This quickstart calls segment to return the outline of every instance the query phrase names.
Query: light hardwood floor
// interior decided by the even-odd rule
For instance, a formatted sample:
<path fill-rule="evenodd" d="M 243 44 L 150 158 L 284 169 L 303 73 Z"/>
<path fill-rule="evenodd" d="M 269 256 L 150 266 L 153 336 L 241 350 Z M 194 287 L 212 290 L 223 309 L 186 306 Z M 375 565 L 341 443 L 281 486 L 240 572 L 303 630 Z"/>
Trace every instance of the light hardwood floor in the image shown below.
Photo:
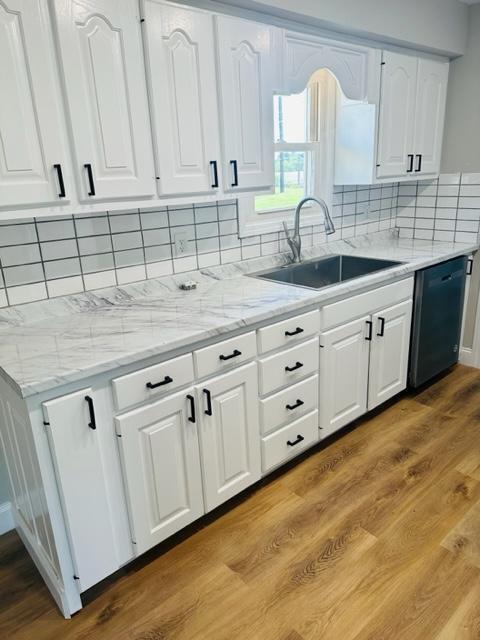
<path fill-rule="evenodd" d="M 396 402 L 363 420 L 334 441 L 324 445 L 254 489 L 196 527 L 157 548 L 91 593 L 84 609 L 69 622 L 62 619 L 14 532 L 0 538 L 0 637 L 6 639 L 51 640 L 98 639 L 133 640 L 457 640 L 480 639 L 480 371 L 460 366 L 424 391 L 403 395 Z"/>

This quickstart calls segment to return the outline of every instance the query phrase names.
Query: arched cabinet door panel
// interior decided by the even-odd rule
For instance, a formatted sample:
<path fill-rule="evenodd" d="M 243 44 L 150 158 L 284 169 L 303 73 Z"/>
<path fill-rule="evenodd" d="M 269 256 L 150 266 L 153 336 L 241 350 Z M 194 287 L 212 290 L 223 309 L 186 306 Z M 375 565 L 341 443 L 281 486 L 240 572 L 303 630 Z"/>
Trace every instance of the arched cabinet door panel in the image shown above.
<path fill-rule="evenodd" d="M 54 4 L 65 87 L 70 117 L 76 171 L 81 201 L 92 201 L 100 199 L 140 198 L 153 196 L 155 192 L 154 172 L 139 19 L 137 3 L 133 0 L 55 0 Z"/>
<path fill-rule="evenodd" d="M 71 194 L 70 184 L 71 178 L 68 164 L 60 95 L 56 75 L 54 49 L 46 0 L 0 0 L 0 81 L 2 89 L 0 103 L 0 208 L 16 208 L 27 206 L 62 204 L 69 201 Z"/>

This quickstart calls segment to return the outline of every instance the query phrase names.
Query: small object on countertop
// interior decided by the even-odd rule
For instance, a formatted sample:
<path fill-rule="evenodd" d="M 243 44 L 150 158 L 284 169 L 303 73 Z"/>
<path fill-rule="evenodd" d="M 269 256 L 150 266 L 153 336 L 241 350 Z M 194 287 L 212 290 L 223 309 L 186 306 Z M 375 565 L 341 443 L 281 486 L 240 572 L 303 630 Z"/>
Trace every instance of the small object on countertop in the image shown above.
<path fill-rule="evenodd" d="M 189 280 L 184 282 L 180 284 L 180 289 L 187 291 L 193 290 L 197 288 L 197 282 L 193 280 Z"/>

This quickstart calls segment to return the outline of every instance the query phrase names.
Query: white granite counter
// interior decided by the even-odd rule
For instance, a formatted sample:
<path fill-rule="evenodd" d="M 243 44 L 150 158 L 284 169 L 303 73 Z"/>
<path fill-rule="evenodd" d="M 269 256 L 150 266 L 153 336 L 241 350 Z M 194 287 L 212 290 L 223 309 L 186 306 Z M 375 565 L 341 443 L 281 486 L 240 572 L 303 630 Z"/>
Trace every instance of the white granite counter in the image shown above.
<path fill-rule="evenodd" d="M 182 275 L 26 305 L 0 311 L 0 373 L 22 396 L 26 397 L 129 364 L 265 321 L 271 321 L 273 316 L 301 310 L 306 307 L 343 297 L 372 286 L 384 284 L 412 273 L 416 270 L 476 250 L 478 245 L 399 239 L 395 233 L 389 231 L 322 245 L 302 252 L 305 258 L 338 253 L 398 260 L 404 264 L 318 290 L 311 290 L 249 277 L 245 275 L 289 262 L 287 253 Z M 186 292 L 178 290 L 178 283 L 193 278 L 199 282 L 197 290 Z"/>

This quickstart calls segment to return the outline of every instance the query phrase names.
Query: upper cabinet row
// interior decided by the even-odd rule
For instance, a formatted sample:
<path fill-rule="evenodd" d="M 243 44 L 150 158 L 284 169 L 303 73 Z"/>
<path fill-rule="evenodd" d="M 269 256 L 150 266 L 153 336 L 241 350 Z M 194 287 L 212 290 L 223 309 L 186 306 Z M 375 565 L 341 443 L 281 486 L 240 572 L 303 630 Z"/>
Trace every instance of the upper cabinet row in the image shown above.
<path fill-rule="evenodd" d="M 39 209 L 64 213 L 130 206 L 146 206 L 177 197 L 219 197 L 223 194 L 270 189 L 274 186 L 273 94 L 290 82 L 292 92 L 300 90 L 304 75 L 316 66 L 331 68 L 349 95 L 337 110 L 336 183 L 361 182 L 395 178 L 411 174 L 436 174 L 441 145 L 448 64 L 385 52 L 380 85 L 379 51 L 297 34 L 263 24 L 152 0 L 45 0 L 1 0 L 0 5 L 0 41 L 2 97 L 0 104 L 0 210 Z M 367 114 L 365 122 L 355 114 L 355 108 Z"/>

